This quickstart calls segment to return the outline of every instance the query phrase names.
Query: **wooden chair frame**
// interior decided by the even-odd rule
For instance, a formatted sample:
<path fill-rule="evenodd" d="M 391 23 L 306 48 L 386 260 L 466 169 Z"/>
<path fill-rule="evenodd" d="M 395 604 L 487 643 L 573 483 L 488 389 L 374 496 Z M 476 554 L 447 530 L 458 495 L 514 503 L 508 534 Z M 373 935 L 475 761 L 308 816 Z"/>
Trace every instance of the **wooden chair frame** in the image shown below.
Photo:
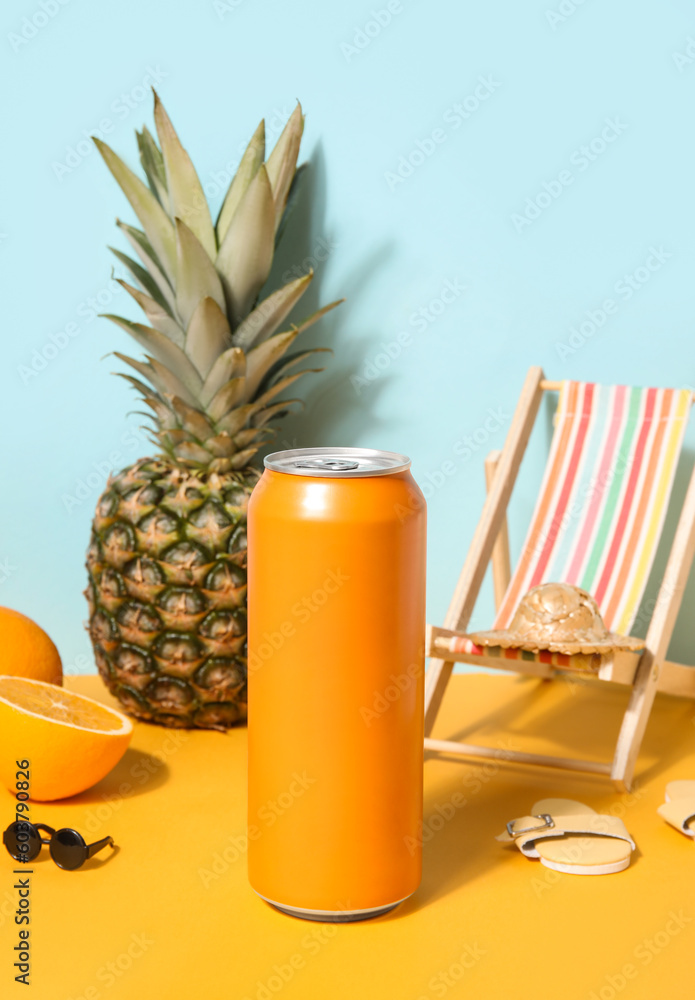
<path fill-rule="evenodd" d="M 495 599 L 498 607 L 511 577 L 506 512 L 517 475 L 545 391 L 560 389 L 560 384 L 546 381 L 540 366 L 529 369 L 502 452 L 490 453 L 485 466 L 488 494 L 442 628 L 428 627 L 427 655 L 432 657 L 425 679 L 425 751 L 466 757 L 498 759 L 498 752 L 490 747 L 430 738 L 455 661 L 481 665 L 481 656 L 443 652 L 445 639 L 466 630 L 489 563 L 492 562 Z M 505 761 L 600 775 L 611 778 L 618 790 L 625 791 L 631 787 L 637 757 L 657 689 L 695 698 L 695 668 L 665 660 L 695 551 L 695 468 L 691 477 L 647 634 L 643 654 L 616 654 L 605 659 L 598 677 L 633 686 L 611 763 L 518 752 L 505 752 Z M 543 678 L 553 676 L 556 670 L 547 664 L 485 656 L 483 665 Z"/>

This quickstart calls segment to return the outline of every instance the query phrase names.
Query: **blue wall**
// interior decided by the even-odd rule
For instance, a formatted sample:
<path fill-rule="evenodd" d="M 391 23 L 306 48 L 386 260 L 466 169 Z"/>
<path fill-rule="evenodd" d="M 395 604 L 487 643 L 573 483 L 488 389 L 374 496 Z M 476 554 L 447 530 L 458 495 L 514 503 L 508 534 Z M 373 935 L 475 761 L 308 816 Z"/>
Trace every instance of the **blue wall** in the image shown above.
<path fill-rule="evenodd" d="M 111 283 L 107 242 L 122 245 L 112 221 L 117 214 L 132 222 L 130 209 L 85 137 L 96 130 L 133 164 L 136 160 L 133 130 L 152 119 L 148 87 L 153 79 L 206 184 L 215 211 L 239 153 L 262 115 L 276 135 L 298 96 L 307 114 L 303 156 L 312 162 L 310 195 L 289 230 L 275 270 L 280 275 L 314 260 L 320 301 L 344 295 L 349 301 L 306 340 L 336 348 L 327 372 L 304 383 L 307 410 L 284 426 L 279 443 L 366 445 L 406 451 L 430 497 L 429 617 L 441 621 L 484 496 L 482 462 L 486 450 L 500 446 L 527 366 L 541 363 L 550 377 L 694 386 L 693 98 L 695 94 L 695 12 L 683 1 L 529 0 L 464 4 L 451 0 L 323 3 L 238 0 L 89 4 L 84 0 L 13 0 L 2 9 L 4 141 L 0 252 L 5 280 L 0 601 L 34 616 L 56 638 L 68 671 L 94 670 L 86 633 L 83 558 L 93 508 L 109 466 L 120 467 L 148 450 L 139 433 L 133 396 L 103 356 L 129 342 L 96 311 L 135 312 Z M 550 426 L 545 412 L 514 499 L 512 545 L 518 548 L 531 507 Z M 671 654 L 694 658 L 695 644 L 682 624 Z M 485 627 L 493 614 L 489 580 L 473 621 Z M 691 455 L 686 455 L 676 491 L 681 495 Z"/>

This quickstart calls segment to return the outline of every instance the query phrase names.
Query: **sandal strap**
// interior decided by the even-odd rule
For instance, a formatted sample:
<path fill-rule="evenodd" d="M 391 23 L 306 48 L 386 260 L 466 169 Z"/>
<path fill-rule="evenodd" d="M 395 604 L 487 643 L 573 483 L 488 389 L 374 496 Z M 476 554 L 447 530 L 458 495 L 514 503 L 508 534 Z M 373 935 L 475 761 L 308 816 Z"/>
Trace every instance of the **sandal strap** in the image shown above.
<path fill-rule="evenodd" d="M 540 857 L 534 845 L 540 840 L 561 837 L 567 834 L 572 834 L 607 837 L 626 841 L 634 851 L 636 845 L 630 836 L 621 818 L 606 814 L 590 813 L 581 814 L 552 816 L 547 814 L 520 817 L 507 823 L 507 830 L 496 838 L 499 842 L 506 843 L 515 842 L 525 856 L 531 858 Z"/>
<path fill-rule="evenodd" d="M 695 798 L 689 797 L 690 798 L 674 799 L 659 806 L 657 811 L 668 823 L 689 837 L 695 838 L 695 830 L 689 828 L 689 824 L 695 817 Z"/>

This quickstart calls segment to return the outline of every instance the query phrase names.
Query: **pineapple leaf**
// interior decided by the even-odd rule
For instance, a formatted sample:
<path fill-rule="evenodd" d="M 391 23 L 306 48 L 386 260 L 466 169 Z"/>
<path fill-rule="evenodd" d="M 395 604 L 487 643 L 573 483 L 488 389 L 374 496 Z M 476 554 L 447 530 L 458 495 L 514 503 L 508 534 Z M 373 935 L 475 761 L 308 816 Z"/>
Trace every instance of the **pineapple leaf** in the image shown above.
<path fill-rule="evenodd" d="M 198 404 L 195 397 L 181 381 L 167 368 L 148 355 L 145 363 L 124 355 L 119 352 L 114 352 L 114 356 L 136 370 L 141 375 L 148 380 L 161 396 L 171 395 L 178 396 L 194 407 Z"/>
<path fill-rule="evenodd" d="M 140 428 L 146 432 L 149 440 L 155 447 L 161 447 L 161 437 L 159 433 L 146 427 Z M 167 451 L 163 446 L 161 451 Z"/>
<path fill-rule="evenodd" d="M 176 296 L 177 309 L 186 329 L 200 302 L 206 297 L 210 297 L 216 302 L 220 310 L 224 312 L 226 306 L 224 294 L 220 278 L 213 264 L 201 243 L 182 219 L 176 218 L 177 265 L 179 277 Z"/>
<path fill-rule="evenodd" d="M 93 135 L 94 141 L 107 166 L 123 191 L 144 228 L 150 243 L 170 279 L 174 279 L 176 274 L 176 251 L 173 225 L 170 219 L 152 192 L 145 185 L 104 142 Z"/>
<path fill-rule="evenodd" d="M 275 231 L 279 227 L 285 208 L 290 188 L 295 172 L 304 125 L 304 121 L 301 106 L 298 102 L 283 131 L 267 161 L 267 171 L 273 194 L 275 209 Z"/>
<path fill-rule="evenodd" d="M 153 327 L 167 337 L 180 348 L 184 346 L 185 336 L 184 331 L 165 309 L 154 299 L 120 279 L 116 279 L 121 286 L 128 292 L 146 314 L 147 318 Z"/>
<path fill-rule="evenodd" d="M 233 341 L 235 345 L 246 351 L 269 336 L 283 320 L 306 290 L 313 277 L 313 271 L 283 286 L 264 299 L 242 322 L 234 332 Z"/>
<path fill-rule="evenodd" d="M 216 223 L 216 229 L 218 242 L 221 246 L 232 218 L 236 211 L 251 181 L 263 162 L 265 154 L 265 123 L 262 119 L 242 157 L 234 177 L 229 186 Z"/>
<path fill-rule="evenodd" d="M 307 373 L 317 373 L 323 371 L 323 367 L 313 369 L 304 369 L 299 372 L 290 375 L 276 382 L 260 395 L 255 398 L 255 405 L 259 404 L 264 405 L 303 375 Z"/>
<path fill-rule="evenodd" d="M 183 462 L 189 462 L 206 467 L 210 464 L 210 453 L 199 445 L 190 441 L 184 441 L 179 444 L 175 444 L 173 450 L 177 459 Z"/>
<path fill-rule="evenodd" d="M 243 428 L 247 421 L 254 411 L 254 405 L 247 405 L 231 409 L 228 413 L 217 422 L 217 428 L 224 431 L 233 437 Z"/>
<path fill-rule="evenodd" d="M 226 316 L 216 301 L 209 297 L 204 297 L 199 303 L 190 321 L 186 335 L 186 354 L 204 380 L 207 377 L 217 359 L 231 347 L 231 334 Z"/>
<path fill-rule="evenodd" d="M 169 306 L 164 297 L 159 287 L 150 274 L 135 261 L 119 250 L 112 247 L 108 247 L 117 258 L 130 272 L 142 287 L 162 309 L 169 311 Z"/>
<path fill-rule="evenodd" d="M 150 406 L 157 416 L 157 422 L 163 427 L 168 429 L 177 426 L 176 416 L 171 409 L 152 388 L 133 376 L 126 373 L 116 372 L 114 374 L 125 380 L 141 394 L 145 403 Z"/>
<path fill-rule="evenodd" d="M 263 427 L 271 420 L 285 415 L 289 412 L 288 407 L 295 404 L 299 404 L 300 410 L 304 405 L 302 400 L 297 398 L 283 401 L 263 408 L 252 418 L 253 425 L 257 427 Z"/>
<path fill-rule="evenodd" d="M 215 258 L 217 251 L 217 243 L 207 201 L 201 184 L 190 157 L 181 144 L 177 134 L 156 92 L 154 92 L 154 118 L 166 171 L 167 188 L 169 193 L 172 215 L 182 219 L 198 239 L 211 259 Z"/>
<path fill-rule="evenodd" d="M 191 435 L 181 427 L 177 426 L 168 430 L 166 436 L 169 443 L 175 447 L 184 442 L 189 442 L 193 440 Z"/>
<path fill-rule="evenodd" d="M 231 380 L 224 385 L 215 395 L 207 409 L 212 419 L 218 422 L 232 410 L 238 403 L 243 402 L 244 394 L 245 380 L 243 376 Z"/>
<path fill-rule="evenodd" d="M 144 417 L 144 419 L 154 421 L 156 427 L 157 423 L 152 413 L 145 411 L 132 410 L 127 412 L 126 416 L 131 416 L 131 415 Z M 149 427 L 147 428 L 142 428 L 150 431 L 154 429 Z"/>
<path fill-rule="evenodd" d="M 220 388 L 230 380 L 245 375 L 246 367 L 245 355 L 239 348 L 233 347 L 227 350 L 217 358 L 206 379 L 200 395 L 201 403 L 206 407 Z"/>
<path fill-rule="evenodd" d="M 214 432 L 213 426 L 206 416 L 198 409 L 191 407 L 184 403 L 181 399 L 174 397 L 171 404 L 183 429 L 200 441 L 205 442 Z"/>
<path fill-rule="evenodd" d="M 236 328 L 251 308 L 268 276 L 272 262 L 274 241 L 274 206 L 272 193 L 265 167 L 261 165 L 245 193 L 237 210 L 231 220 L 217 258 L 216 265 L 221 275 L 227 297 L 232 328 Z"/>
<path fill-rule="evenodd" d="M 237 448 L 242 448 L 258 438 L 270 434 L 274 431 L 270 428 L 252 428 L 241 429 L 233 438 L 234 444 Z"/>
<path fill-rule="evenodd" d="M 176 422 L 176 418 L 169 407 L 158 399 L 160 397 L 153 397 L 145 400 L 147 404 L 151 407 L 156 416 L 156 423 L 159 428 L 168 429 L 172 429 L 177 426 Z M 129 377 L 119 372 L 125 378 Z"/>
<path fill-rule="evenodd" d="M 115 323 L 131 335 L 145 350 L 149 352 L 181 382 L 187 387 L 194 397 L 198 395 L 203 385 L 202 379 L 198 372 L 183 350 L 158 330 L 133 322 L 112 314 L 100 314 Z"/>
<path fill-rule="evenodd" d="M 263 392 L 268 387 L 274 384 L 277 380 L 283 376 L 286 371 L 294 365 L 307 358 L 314 353 L 333 353 L 331 349 L 327 348 L 311 348 L 306 350 L 292 353 L 283 357 L 274 364 L 267 372 L 259 388 L 259 392 Z"/>
<path fill-rule="evenodd" d="M 160 265 L 152 248 L 143 232 L 117 219 L 116 224 L 123 231 L 132 247 L 138 255 L 163 296 L 173 316 L 176 314 L 176 304 L 172 286 Z"/>
<path fill-rule="evenodd" d="M 300 323 L 296 329 L 298 334 L 303 332 L 314 324 L 326 314 L 344 302 L 344 298 L 335 301 L 323 307 L 316 311 Z"/>
<path fill-rule="evenodd" d="M 238 452 L 230 459 L 230 467 L 232 470 L 243 469 L 248 463 L 251 458 L 255 455 L 258 450 L 258 445 Z"/>
<path fill-rule="evenodd" d="M 144 125 L 141 133 L 136 131 L 136 137 L 140 154 L 140 161 L 148 181 L 151 190 L 166 212 L 169 213 L 169 201 L 166 183 L 166 174 L 162 154 L 151 134 Z"/>
<path fill-rule="evenodd" d="M 186 384 L 168 367 L 152 356 L 147 354 L 145 356 L 154 376 L 162 386 L 170 386 L 168 394 L 174 397 L 178 397 L 193 406 L 197 408 L 198 402 L 195 392 L 193 394 Z M 152 383 L 156 387 L 156 383 L 151 379 Z"/>
<path fill-rule="evenodd" d="M 234 454 L 236 450 L 232 439 L 228 433 L 224 432 L 213 437 L 209 438 L 205 441 L 205 446 L 215 457 L 222 458 L 227 458 Z"/>
<path fill-rule="evenodd" d="M 286 203 L 275 237 L 275 247 L 277 248 L 299 199 L 305 178 L 307 174 L 308 165 L 305 163 L 297 167 L 291 184 Z"/>
<path fill-rule="evenodd" d="M 247 401 L 253 400 L 263 378 L 268 370 L 285 352 L 296 338 L 298 334 L 298 330 L 294 329 L 275 335 L 251 350 L 246 357 L 247 364 L 245 397 Z"/>
<path fill-rule="evenodd" d="M 150 432 L 165 460 L 199 474 L 210 473 L 247 477 L 252 469 L 249 463 L 267 437 L 278 433 L 271 423 L 282 418 L 299 400 L 280 398 L 300 377 L 323 369 L 302 367 L 301 362 L 325 348 L 292 349 L 295 339 L 340 302 L 323 307 L 296 325 L 291 322 L 292 312 L 313 279 L 312 271 L 277 287 L 268 287 L 264 301 L 259 300 L 272 266 L 274 251 L 297 202 L 306 167 L 296 166 L 305 122 L 299 102 L 265 163 L 265 123 L 261 121 L 242 156 L 213 226 L 202 184 L 157 94 L 153 93 L 156 130 L 135 130 L 143 175 L 136 176 L 107 144 L 94 140 L 104 160 L 140 220 L 135 226 L 116 221 L 136 253 L 134 258 L 114 249 L 115 257 L 133 276 L 116 279 L 143 311 L 146 325 L 111 314 L 105 316 L 132 336 L 145 352 L 137 358 L 114 352 L 131 372 L 116 372 L 138 392 L 148 412 L 140 415 L 155 426 Z"/>
<path fill-rule="evenodd" d="M 250 350 L 247 355 L 247 384 L 246 399 L 250 400 L 254 398 L 265 378 L 297 336 L 320 319 L 326 313 L 340 304 L 344 300 L 338 300 L 318 310 L 306 319 L 298 326 L 293 328 L 289 331 L 277 334 Z"/>
<path fill-rule="evenodd" d="M 230 410 L 222 419 L 217 421 L 217 427 L 233 437 L 240 433 L 244 425 L 251 415 L 252 406 L 242 406 L 234 410 Z"/>

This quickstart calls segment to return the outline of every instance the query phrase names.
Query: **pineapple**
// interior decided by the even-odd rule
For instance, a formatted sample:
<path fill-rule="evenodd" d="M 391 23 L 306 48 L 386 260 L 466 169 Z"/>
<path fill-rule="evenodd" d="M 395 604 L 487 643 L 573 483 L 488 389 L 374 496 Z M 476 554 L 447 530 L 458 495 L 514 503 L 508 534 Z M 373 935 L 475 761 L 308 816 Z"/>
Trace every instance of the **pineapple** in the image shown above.
<path fill-rule="evenodd" d="M 117 221 L 140 261 L 114 250 L 137 284 L 120 281 L 147 317 L 148 325 L 109 315 L 146 353 L 142 360 L 115 353 L 136 374 L 122 373 L 152 412 L 153 438 L 159 452 L 111 476 L 97 506 L 87 558 L 89 630 L 100 675 L 128 712 L 139 718 L 171 726 L 224 729 L 246 717 L 246 506 L 260 473 L 252 459 L 273 430 L 268 424 L 284 415 L 293 401 L 276 398 L 307 370 L 295 367 L 319 348 L 285 354 L 301 332 L 339 303 L 333 302 L 297 325 L 280 326 L 313 279 L 310 272 L 258 299 L 270 271 L 274 251 L 296 193 L 303 118 L 298 104 L 266 162 L 263 121 L 254 133 L 213 225 L 200 180 L 155 92 L 154 113 L 158 143 L 146 127 L 136 136 L 147 185 L 101 141 L 94 142 L 142 225 L 142 230 Z"/>

